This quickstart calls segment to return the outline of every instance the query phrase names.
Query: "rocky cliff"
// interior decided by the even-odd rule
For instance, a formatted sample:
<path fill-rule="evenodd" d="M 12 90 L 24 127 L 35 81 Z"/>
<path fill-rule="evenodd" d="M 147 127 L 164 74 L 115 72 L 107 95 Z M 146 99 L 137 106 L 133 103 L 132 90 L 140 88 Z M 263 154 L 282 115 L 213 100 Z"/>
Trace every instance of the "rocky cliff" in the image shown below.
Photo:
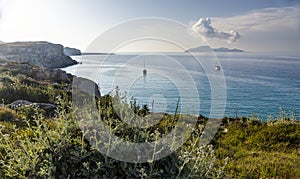
<path fill-rule="evenodd" d="M 58 44 L 54 44 L 47 42 L 42 41 L 38 42 L 20 42 L 8 43 L 0 44 L 0 58 L 8 61 L 23 62 L 27 62 L 34 65 L 47 67 L 50 68 L 61 68 L 72 65 L 76 64 L 78 63 L 74 60 L 73 60 L 68 56 L 64 54 L 64 48 L 62 45 Z"/>

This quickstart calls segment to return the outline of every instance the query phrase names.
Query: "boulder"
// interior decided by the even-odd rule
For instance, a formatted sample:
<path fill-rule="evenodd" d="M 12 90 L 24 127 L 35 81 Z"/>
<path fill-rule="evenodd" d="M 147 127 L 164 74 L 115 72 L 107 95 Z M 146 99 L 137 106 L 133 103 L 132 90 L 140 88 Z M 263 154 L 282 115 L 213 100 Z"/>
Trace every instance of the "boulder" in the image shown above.
<path fill-rule="evenodd" d="M 32 102 L 25 100 L 17 100 L 15 101 L 10 104 L 9 105 L 10 108 L 15 109 L 19 108 L 20 107 L 25 106 L 26 107 L 31 105 L 32 103 Z"/>
<path fill-rule="evenodd" d="M 69 80 L 70 75 L 68 75 L 65 71 L 58 69 L 57 69 L 53 71 L 57 74 L 56 75 L 54 79 L 56 79 L 56 81 L 63 82 L 65 82 Z"/>
<path fill-rule="evenodd" d="M 95 96 L 96 98 L 100 98 L 101 96 L 100 89 L 98 85 L 93 81 L 85 78 L 79 77 L 73 77 L 73 86 L 79 93 L 79 91 L 84 92 L 91 95 Z"/>
<path fill-rule="evenodd" d="M 56 114 L 57 106 L 49 103 L 35 103 L 25 100 L 17 100 L 8 105 L 12 109 L 17 109 L 21 107 L 34 107 L 44 110 L 46 112 L 46 116 L 51 117 L 55 116 Z"/>

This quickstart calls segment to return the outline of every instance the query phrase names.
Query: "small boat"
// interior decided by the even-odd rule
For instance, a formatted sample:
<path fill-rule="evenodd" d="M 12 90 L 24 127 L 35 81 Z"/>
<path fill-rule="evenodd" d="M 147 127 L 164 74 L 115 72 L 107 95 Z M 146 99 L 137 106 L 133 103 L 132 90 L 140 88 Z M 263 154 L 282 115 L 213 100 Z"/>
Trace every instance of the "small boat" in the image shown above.
<path fill-rule="evenodd" d="M 214 68 L 216 69 L 214 70 L 220 71 L 221 68 L 220 65 L 218 65 L 217 61 Z"/>
<path fill-rule="evenodd" d="M 221 68 L 219 65 L 215 65 L 215 70 L 219 71 Z"/>

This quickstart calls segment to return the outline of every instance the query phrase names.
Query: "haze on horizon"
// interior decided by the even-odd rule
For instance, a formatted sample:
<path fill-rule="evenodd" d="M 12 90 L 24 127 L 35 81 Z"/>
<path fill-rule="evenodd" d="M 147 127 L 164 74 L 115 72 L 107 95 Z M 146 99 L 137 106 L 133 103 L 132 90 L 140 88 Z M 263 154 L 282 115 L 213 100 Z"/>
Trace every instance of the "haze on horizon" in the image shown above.
<path fill-rule="evenodd" d="M 38 0 L 0 0 L 0 40 L 5 42 L 22 41 L 48 41 L 54 43 L 58 43 L 68 46 L 78 48 L 84 51 L 94 39 L 107 30 L 116 25 L 129 20 L 144 17 L 156 17 L 174 20 L 186 25 L 188 30 L 198 33 L 214 48 L 222 47 L 242 49 L 248 51 L 256 51 L 260 52 L 273 51 L 289 51 L 300 52 L 300 1 L 294 0 L 283 0 L 265 1 L 257 0 L 249 1 L 225 0 L 221 2 L 216 0 L 199 1 L 195 0 L 182 1 L 178 0 L 166 0 L 161 2 L 132 0 L 125 1 L 119 0 L 114 1 L 104 0 L 96 1 L 98 0 L 46 0 L 42 1 Z M 121 52 L 146 51 L 178 51 L 178 48 L 162 43 L 147 41 L 147 43 L 142 43 L 132 44 L 120 50 Z M 125 37 L 130 31 L 128 29 L 121 32 Z M 197 46 L 196 42 L 191 44 L 190 48 Z M 148 28 L 149 31 L 158 29 Z M 157 28 L 164 24 L 158 24 Z M 108 40 L 102 43 L 110 43 Z"/>

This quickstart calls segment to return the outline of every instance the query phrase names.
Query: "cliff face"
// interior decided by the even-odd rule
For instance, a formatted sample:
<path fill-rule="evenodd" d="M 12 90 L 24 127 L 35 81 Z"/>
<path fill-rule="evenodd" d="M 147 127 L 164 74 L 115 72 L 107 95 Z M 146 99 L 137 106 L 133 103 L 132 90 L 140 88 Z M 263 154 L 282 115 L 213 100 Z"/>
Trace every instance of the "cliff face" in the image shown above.
<path fill-rule="evenodd" d="M 23 62 L 27 62 L 33 64 L 33 65 L 42 66 L 50 68 L 61 68 L 72 65 L 76 64 L 78 63 L 74 60 L 73 60 L 68 56 L 64 54 L 64 49 L 62 45 L 49 43 L 50 42 L 16 42 L 12 43 L 8 43 L 0 44 L 0 58 L 9 61 Z"/>

